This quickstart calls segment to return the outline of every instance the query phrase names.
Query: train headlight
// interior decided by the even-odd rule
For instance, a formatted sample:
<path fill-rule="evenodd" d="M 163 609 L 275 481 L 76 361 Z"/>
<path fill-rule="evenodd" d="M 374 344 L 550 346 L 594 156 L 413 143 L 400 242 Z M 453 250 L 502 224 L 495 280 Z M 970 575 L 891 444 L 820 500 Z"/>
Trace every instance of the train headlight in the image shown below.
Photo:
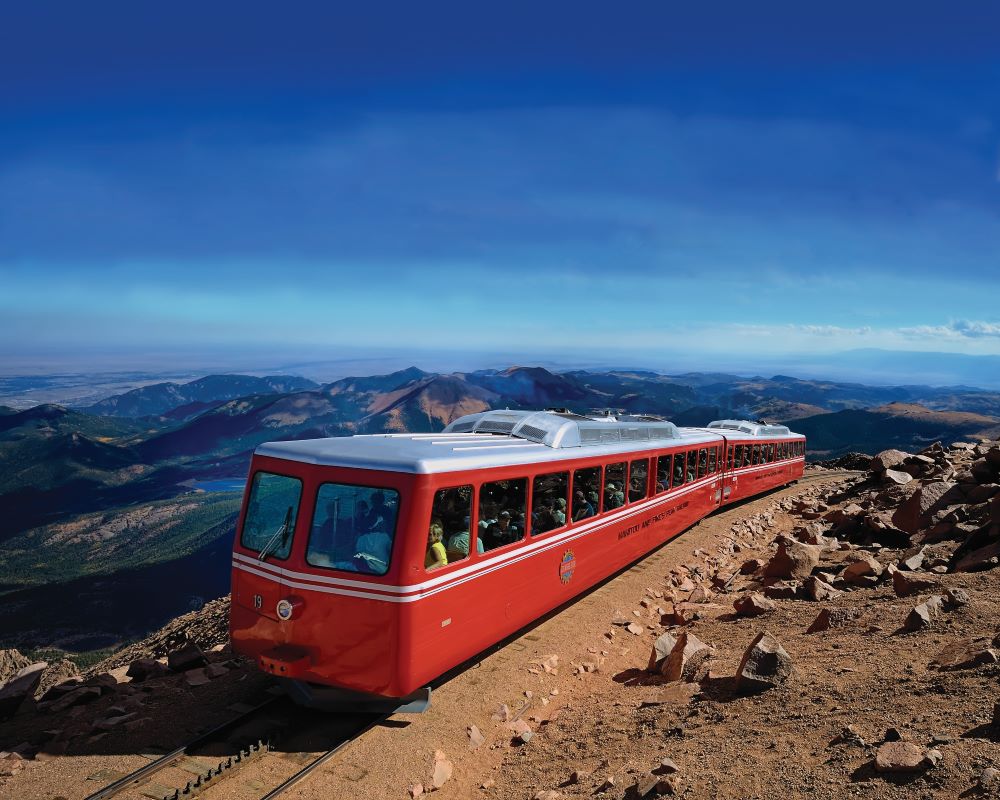
<path fill-rule="evenodd" d="M 286 621 L 300 615 L 304 605 L 304 599 L 298 596 L 291 596 L 281 600 L 277 604 L 276 609 L 276 613 L 279 619 Z"/>

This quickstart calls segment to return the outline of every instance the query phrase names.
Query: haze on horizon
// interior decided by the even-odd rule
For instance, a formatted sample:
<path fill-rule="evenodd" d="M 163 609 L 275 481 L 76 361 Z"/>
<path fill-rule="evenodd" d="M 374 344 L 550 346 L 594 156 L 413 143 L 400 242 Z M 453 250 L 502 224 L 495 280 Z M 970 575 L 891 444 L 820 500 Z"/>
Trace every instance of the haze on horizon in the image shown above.
<path fill-rule="evenodd" d="M 720 370 L 749 355 L 760 368 L 868 349 L 1000 355 L 1000 182 L 1000 54 L 994 42 L 1000 11 L 983 3 L 947 9 L 928 3 L 848 3 L 817 10 L 790 3 L 686 5 L 512 4 L 490 10 L 463 3 L 276 6 L 255 2 L 153 7 L 115 2 L 98 7 L 67 3 L 9 9 L 0 72 L 0 361 L 8 371 L 43 363 L 90 367 L 279 364 L 344 357 L 473 360 L 666 366 L 680 357 Z"/>

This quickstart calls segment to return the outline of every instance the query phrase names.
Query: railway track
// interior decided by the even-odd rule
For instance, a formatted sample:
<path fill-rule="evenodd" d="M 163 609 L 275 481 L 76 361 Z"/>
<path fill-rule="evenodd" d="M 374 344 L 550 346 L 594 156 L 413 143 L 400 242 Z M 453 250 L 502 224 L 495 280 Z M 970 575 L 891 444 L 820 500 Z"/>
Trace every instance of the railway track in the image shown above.
<path fill-rule="evenodd" d="M 300 782 L 356 738 L 389 716 L 385 714 L 329 714 L 298 707 L 285 697 L 273 697 L 90 794 L 85 800 L 106 800 L 113 797 L 149 800 L 186 800 L 203 795 L 210 797 L 211 790 L 223 782 L 227 784 L 227 797 L 245 797 L 257 800 L 273 800 Z M 233 776 L 244 772 L 253 764 L 260 765 L 256 772 L 276 784 L 270 789 L 260 789 L 261 780 L 257 777 L 244 787 L 234 789 Z M 262 764 L 270 758 L 274 764 Z"/>

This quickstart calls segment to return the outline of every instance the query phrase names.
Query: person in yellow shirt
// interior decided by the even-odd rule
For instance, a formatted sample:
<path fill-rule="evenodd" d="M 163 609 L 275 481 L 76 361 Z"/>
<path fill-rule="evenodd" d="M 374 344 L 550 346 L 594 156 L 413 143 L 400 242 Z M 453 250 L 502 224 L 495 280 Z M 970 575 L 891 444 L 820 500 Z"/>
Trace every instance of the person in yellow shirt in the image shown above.
<path fill-rule="evenodd" d="M 446 550 L 442 542 L 444 533 L 442 523 L 435 521 L 430 524 L 428 539 L 428 548 L 425 559 L 425 568 L 428 570 L 436 569 L 444 566 L 448 563 Z"/>

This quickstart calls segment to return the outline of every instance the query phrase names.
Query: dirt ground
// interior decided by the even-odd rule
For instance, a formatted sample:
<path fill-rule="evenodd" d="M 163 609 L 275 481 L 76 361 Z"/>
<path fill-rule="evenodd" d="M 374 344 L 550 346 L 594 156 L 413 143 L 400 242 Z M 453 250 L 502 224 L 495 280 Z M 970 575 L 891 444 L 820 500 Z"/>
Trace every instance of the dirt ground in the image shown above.
<path fill-rule="evenodd" d="M 407 797 L 418 782 L 431 791 L 436 751 L 452 770 L 435 797 L 516 799 L 595 796 L 623 798 L 640 796 L 638 788 L 665 757 L 677 764 L 673 793 L 692 798 L 942 798 L 999 796 L 997 788 L 977 784 L 984 769 L 1000 765 L 1000 731 L 990 726 L 993 705 L 1000 699 L 1000 664 L 944 672 L 928 665 L 944 646 L 965 637 L 996 637 L 1000 620 L 1000 571 L 935 576 L 942 588 L 964 587 L 972 602 L 942 614 L 927 631 L 902 633 L 899 626 L 919 598 L 897 598 L 890 584 L 854 589 L 827 603 L 777 599 L 775 612 L 750 619 L 734 615 L 732 600 L 760 584 L 751 576 L 741 576 L 696 609 L 700 617 L 685 628 L 716 649 L 701 683 L 664 683 L 644 672 L 653 642 L 660 633 L 657 592 L 673 592 L 671 569 L 701 563 L 732 535 L 734 523 L 771 511 L 774 519 L 754 547 L 741 546 L 734 561 L 770 556 L 773 537 L 803 522 L 777 506 L 783 500 L 847 479 L 842 472 L 819 472 L 799 484 L 721 512 L 698 524 L 633 567 L 449 680 L 435 691 L 432 708 L 424 715 L 395 717 L 361 737 L 285 796 L 304 800 Z M 91 754 L 38 758 L 0 784 L 0 800 L 78 800 L 144 760 L 139 737 L 125 756 L 104 742 Z M 145 700 L 150 724 L 137 733 L 167 746 L 177 737 L 163 732 L 173 723 L 190 729 L 262 685 L 257 675 L 235 669 L 231 679 L 188 691 L 185 700 L 158 706 L 152 693 Z M 776 636 L 793 660 L 793 676 L 782 685 L 755 695 L 737 694 L 733 678 L 744 650 L 762 629 Z M 938 766 L 903 776 L 875 772 L 874 751 L 893 727 L 902 739 L 941 751 Z M 201 795 L 205 799 L 259 797 L 273 763 L 262 760 Z M 858 609 L 860 616 L 851 626 L 810 634 L 804 632 L 823 606 Z M 497 712 L 503 705 L 530 727 L 534 736 L 522 744 Z M 467 730 L 474 724 L 485 740 L 474 748 Z M 637 624 L 637 634 L 611 621 L 622 616 Z M 852 725 L 858 739 L 837 740 L 846 725 Z M 552 655 L 559 656 L 555 674 L 541 666 Z"/>

